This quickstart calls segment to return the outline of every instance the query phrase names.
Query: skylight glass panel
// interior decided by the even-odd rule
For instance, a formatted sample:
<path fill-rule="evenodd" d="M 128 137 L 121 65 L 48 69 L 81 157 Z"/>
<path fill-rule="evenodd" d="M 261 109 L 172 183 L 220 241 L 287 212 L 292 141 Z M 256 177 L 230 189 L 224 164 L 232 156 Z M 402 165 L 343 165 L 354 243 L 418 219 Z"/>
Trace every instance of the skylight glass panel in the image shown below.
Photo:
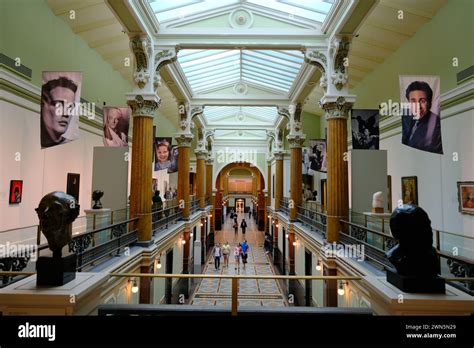
<path fill-rule="evenodd" d="M 248 0 L 248 2 L 279 11 L 280 13 L 287 14 L 290 19 L 291 19 L 297 16 L 302 18 L 320 23 L 323 23 L 334 2 L 333 0 Z"/>
<path fill-rule="evenodd" d="M 185 49 L 180 51 L 178 55 L 178 61 L 190 86 L 195 94 L 227 87 L 241 80 L 249 82 L 252 86 L 273 89 L 278 93 L 289 91 L 304 61 L 302 52 L 296 51 L 266 50 L 218 50 Z"/>
<path fill-rule="evenodd" d="M 204 116 L 209 123 L 218 123 L 219 121 L 223 121 L 231 117 L 238 119 L 241 114 L 243 117 L 239 124 L 254 124 L 258 122 L 271 125 L 275 122 L 277 115 L 277 107 L 261 107 L 257 106 L 253 107 L 249 106 L 206 106 L 204 109 Z"/>
<path fill-rule="evenodd" d="M 149 3 L 159 22 L 162 23 L 179 19 L 185 19 L 190 16 L 211 11 L 215 9 L 240 2 L 236 0 L 169 0 L 149 0 Z"/>

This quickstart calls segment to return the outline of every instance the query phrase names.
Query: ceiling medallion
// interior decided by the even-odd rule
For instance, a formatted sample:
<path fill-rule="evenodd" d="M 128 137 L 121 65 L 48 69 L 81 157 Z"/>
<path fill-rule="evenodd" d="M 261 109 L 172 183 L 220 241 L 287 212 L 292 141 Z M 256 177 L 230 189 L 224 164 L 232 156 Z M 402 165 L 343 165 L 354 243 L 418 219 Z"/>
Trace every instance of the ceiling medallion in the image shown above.
<path fill-rule="evenodd" d="M 239 136 L 242 136 L 243 135 L 243 131 L 241 130 L 239 130 L 238 133 Z"/>
<path fill-rule="evenodd" d="M 238 8 L 231 12 L 229 16 L 229 23 L 232 28 L 241 29 L 247 29 L 251 27 L 252 27 L 254 19 L 252 12 L 246 9 L 240 8 Z"/>
<path fill-rule="evenodd" d="M 235 94 L 239 95 L 243 95 L 247 94 L 248 90 L 248 88 L 247 84 L 242 82 L 239 82 L 235 84 L 233 88 Z"/>

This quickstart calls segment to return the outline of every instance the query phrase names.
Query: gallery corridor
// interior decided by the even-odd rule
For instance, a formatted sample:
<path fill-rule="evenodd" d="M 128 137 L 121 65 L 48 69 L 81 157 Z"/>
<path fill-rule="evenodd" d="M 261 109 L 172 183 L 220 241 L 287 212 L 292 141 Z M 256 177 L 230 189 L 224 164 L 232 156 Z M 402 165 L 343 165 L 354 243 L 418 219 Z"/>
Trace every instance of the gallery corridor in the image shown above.
<path fill-rule="evenodd" d="M 223 267 L 223 256 L 221 259 L 221 266 L 219 270 L 215 270 L 214 259 L 212 252 L 210 255 L 203 273 L 206 274 L 213 274 L 232 275 L 236 274 L 245 275 L 274 275 L 275 273 L 270 258 L 265 252 L 263 248 L 264 232 L 258 230 L 254 220 L 248 218 L 248 214 L 238 213 L 238 219 L 239 225 L 244 217 L 248 225 L 245 235 L 242 233 L 240 227 L 237 235 L 232 228 L 233 222 L 228 216 L 221 231 L 216 231 L 216 242 L 223 243 L 228 241 L 231 247 L 231 254 L 229 260 L 229 267 Z M 239 306 L 259 306 L 280 307 L 288 305 L 278 282 L 273 279 L 244 279 L 239 281 L 239 291 L 238 295 L 239 301 Z M 194 295 L 189 302 L 194 305 L 202 305 L 231 306 L 231 279 L 203 279 L 196 289 Z M 245 239 L 247 239 L 249 245 L 248 258 L 248 262 L 244 267 L 241 260 L 240 266 L 237 270 L 233 253 L 234 246 Z"/>

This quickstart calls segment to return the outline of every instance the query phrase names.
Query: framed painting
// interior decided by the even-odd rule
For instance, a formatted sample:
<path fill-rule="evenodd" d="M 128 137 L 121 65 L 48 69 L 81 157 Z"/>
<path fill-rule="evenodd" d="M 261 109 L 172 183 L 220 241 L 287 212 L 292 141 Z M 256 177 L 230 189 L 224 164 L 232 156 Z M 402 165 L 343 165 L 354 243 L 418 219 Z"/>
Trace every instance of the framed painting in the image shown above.
<path fill-rule="evenodd" d="M 417 181 L 417 177 L 415 176 L 411 176 L 409 177 L 403 177 L 402 176 L 401 181 L 403 204 L 413 204 L 418 205 L 418 198 Z"/>
<path fill-rule="evenodd" d="M 466 214 L 474 215 L 474 182 L 457 182 L 458 192 L 459 213 Z"/>
<path fill-rule="evenodd" d="M 23 181 L 21 180 L 11 180 L 10 183 L 9 204 L 17 204 L 21 203 L 23 190 L 22 189 L 23 185 Z"/>
<path fill-rule="evenodd" d="M 79 202 L 79 198 L 80 180 L 80 174 L 71 173 L 67 173 L 67 184 L 66 193 L 76 198 L 77 202 Z"/>

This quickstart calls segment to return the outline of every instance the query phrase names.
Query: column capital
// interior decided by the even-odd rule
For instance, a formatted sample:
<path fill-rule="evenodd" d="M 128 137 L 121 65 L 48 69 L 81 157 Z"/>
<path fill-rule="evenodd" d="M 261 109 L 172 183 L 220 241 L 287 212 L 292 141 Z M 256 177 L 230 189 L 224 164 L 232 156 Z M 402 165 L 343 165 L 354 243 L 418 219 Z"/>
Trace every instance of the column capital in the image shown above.
<path fill-rule="evenodd" d="M 274 151 L 274 154 L 273 152 L 275 159 L 276 160 L 283 160 L 284 154 L 285 156 L 285 151 L 281 150 L 282 151 Z"/>
<path fill-rule="evenodd" d="M 206 165 L 208 165 L 212 166 L 214 162 L 214 158 L 208 153 L 208 156 L 205 161 Z"/>
<path fill-rule="evenodd" d="M 300 148 L 302 147 L 304 143 L 306 138 L 304 134 L 302 134 L 302 136 L 297 135 L 291 136 L 289 135 L 287 138 L 291 149 L 292 148 Z"/>
<path fill-rule="evenodd" d="M 126 95 L 127 99 L 127 103 L 132 110 L 132 117 L 140 116 L 143 117 L 149 117 L 153 118 L 155 113 L 161 102 L 161 99 L 155 94 L 135 94 L 131 93 Z"/>
<path fill-rule="evenodd" d="M 175 138 L 178 144 L 178 147 L 190 147 L 193 139 L 193 134 L 191 133 L 176 133 Z"/>
<path fill-rule="evenodd" d="M 207 158 L 207 151 L 205 150 L 199 149 L 197 149 L 194 151 L 197 159 L 200 160 L 206 160 Z"/>
<path fill-rule="evenodd" d="M 290 114 L 289 122 L 287 126 L 289 130 L 289 134 L 287 138 L 290 144 L 290 148 L 300 148 L 304 142 L 306 138 L 305 134 L 303 134 L 301 115 L 302 111 L 302 107 L 301 102 L 297 104 L 291 104 L 289 107 L 289 116 Z"/>
<path fill-rule="evenodd" d="M 325 111 L 325 120 L 338 119 L 347 119 L 349 116 L 349 112 L 355 102 L 356 97 L 353 95 L 335 96 L 325 95 L 320 101 L 321 108 Z"/>

